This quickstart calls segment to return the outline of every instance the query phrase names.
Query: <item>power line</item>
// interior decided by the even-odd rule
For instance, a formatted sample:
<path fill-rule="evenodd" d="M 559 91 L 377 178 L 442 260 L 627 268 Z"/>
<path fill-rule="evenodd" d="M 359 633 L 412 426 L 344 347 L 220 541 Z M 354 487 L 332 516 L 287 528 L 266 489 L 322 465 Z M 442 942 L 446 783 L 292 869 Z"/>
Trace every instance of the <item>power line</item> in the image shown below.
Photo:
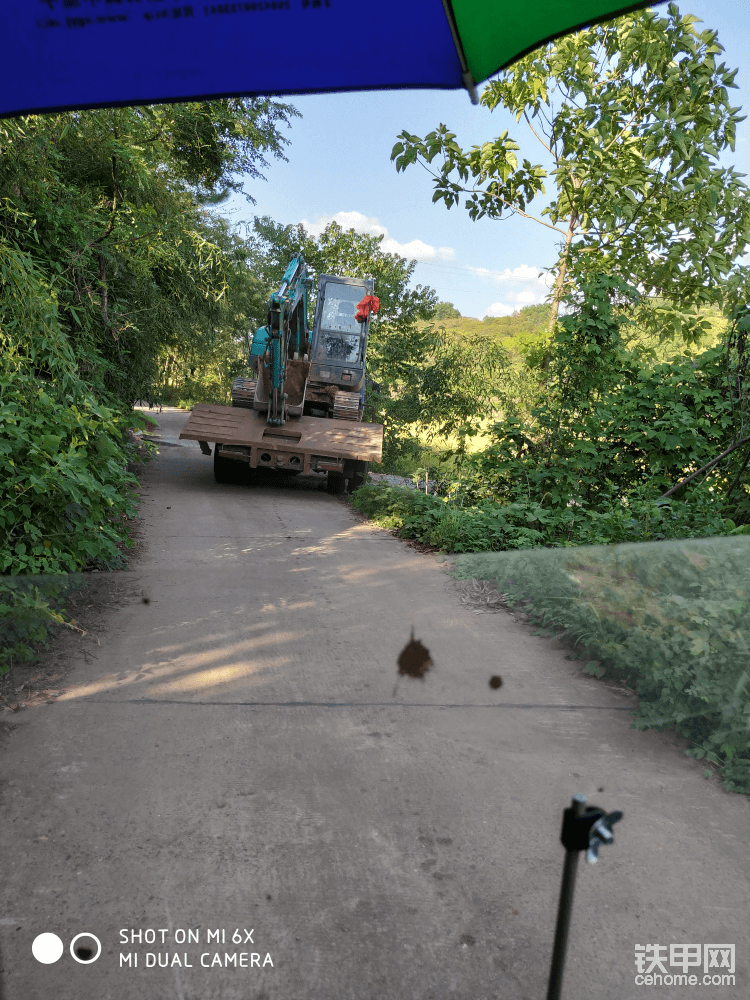
<path fill-rule="evenodd" d="M 434 266 L 457 270 L 464 270 L 468 269 L 469 265 L 450 265 L 440 264 L 436 262 L 428 261 L 423 261 L 417 260 L 417 265 Z"/>
<path fill-rule="evenodd" d="M 465 289 L 457 289 L 445 286 L 441 286 L 441 290 L 444 292 L 458 292 L 467 294 L 476 295 L 478 291 L 475 289 L 471 290 Z"/>
<path fill-rule="evenodd" d="M 428 261 L 417 261 L 418 266 L 440 267 L 446 269 L 458 270 L 464 272 L 474 273 L 477 278 L 497 277 L 502 279 L 520 281 L 537 280 L 539 279 L 533 279 L 529 276 L 522 276 L 516 275 L 511 272 L 492 271 L 488 269 L 483 269 L 486 273 L 482 274 L 478 273 L 480 269 L 475 268 L 471 265 L 446 265 Z M 536 267 L 537 273 L 541 273 L 544 269 Z"/>

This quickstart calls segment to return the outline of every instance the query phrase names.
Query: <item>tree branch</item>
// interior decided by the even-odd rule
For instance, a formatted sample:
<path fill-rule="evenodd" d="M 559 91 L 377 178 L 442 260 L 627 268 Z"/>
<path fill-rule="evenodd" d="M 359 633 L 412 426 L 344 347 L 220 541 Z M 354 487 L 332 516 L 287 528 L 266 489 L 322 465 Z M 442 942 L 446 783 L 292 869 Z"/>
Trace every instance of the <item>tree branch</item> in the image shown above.
<path fill-rule="evenodd" d="M 613 144 L 621 137 L 636 118 L 645 105 L 645 100 L 642 105 L 637 109 L 631 118 L 623 127 L 612 139 L 608 145 L 602 150 L 603 153 L 607 153 Z"/>
<path fill-rule="evenodd" d="M 668 497 L 702 473 L 708 471 L 725 457 L 745 443 L 750 441 L 750 435 L 742 438 L 736 442 L 714 459 L 684 479 L 679 482 L 662 495 L 659 499 L 664 499 Z"/>
<path fill-rule="evenodd" d="M 106 239 L 111 233 L 115 227 L 115 220 L 118 207 L 118 195 L 120 194 L 117 181 L 116 165 L 117 167 L 116 157 L 113 155 L 111 159 L 111 171 L 113 190 L 112 208 L 106 228 L 102 235 L 98 237 L 88 244 L 89 247 L 98 245 Z"/>
<path fill-rule="evenodd" d="M 524 109 L 524 117 L 532 132 L 541 144 L 557 159 L 551 148 L 544 141 L 538 134 L 531 124 L 527 113 Z"/>
<path fill-rule="evenodd" d="M 629 229 L 633 226 L 643 208 L 649 200 L 653 199 L 657 191 L 657 186 L 655 183 L 650 191 L 646 194 L 636 208 L 630 221 L 617 234 L 618 239 L 625 235 Z M 613 244 L 615 238 L 611 238 L 608 242 L 602 243 L 599 249 L 608 250 Z M 670 175 L 663 179 L 663 184 L 668 180 Z"/>
<path fill-rule="evenodd" d="M 540 219 L 525 212 L 508 201 L 501 196 L 481 189 L 469 189 L 461 188 L 462 193 L 482 194 L 494 198 L 500 201 L 515 213 L 519 214 L 536 222 L 562 235 L 566 235 L 566 231 L 547 223 Z"/>
<path fill-rule="evenodd" d="M 481 189 L 468 189 L 459 185 L 458 189 L 461 193 L 468 194 L 482 194 L 500 201 L 514 212 L 532 220 L 562 235 L 566 235 L 566 231 L 551 225 L 536 217 L 525 212 L 497 194 Z M 421 160 L 419 160 L 420 165 L 437 181 L 440 176 L 434 172 Z"/>
<path fill-rule="evenodd" d="M 153 230 L 137 236 L 132 236 L 127 238 L 119 239 L 112 242 L 111 246 L 118 248 L 129 245 L 143 239 L 147 239 L 156 235 L 160 235 L 160 230 Z"/>
<path fill-rule="evenodd" d="M 102 317 L 106 326 L 109 328 L 110 324 L 108 316 L 108 290 L 106 274 L 106 270 L 104 254 L 99 254 L 99 272 L 101 291 L 101 305 Z"/>
<path fill-rule="evenodd" d="M 750 449 L 749 449 L 744 461 L 732 483 L 726 493 L 726 500 L 733 493 L 740 481 L 742 474 L 750 461 Z"/>

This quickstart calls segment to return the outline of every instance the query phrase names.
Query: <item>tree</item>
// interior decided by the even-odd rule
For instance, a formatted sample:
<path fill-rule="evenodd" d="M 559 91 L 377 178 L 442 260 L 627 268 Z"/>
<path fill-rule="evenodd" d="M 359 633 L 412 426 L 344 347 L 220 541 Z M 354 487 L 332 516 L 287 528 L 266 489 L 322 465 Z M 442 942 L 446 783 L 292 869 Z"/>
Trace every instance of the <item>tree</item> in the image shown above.
<path fill-rule="evenodd" d="M 737 171 L 718 162 L 722 151 L 734 148 L 739 109 L 730 104 L 728 94 L 737 73 L 716 62 L 722 50 L 715 32 L 695 30 L 696 17 L 681 14 L 672 2 L 665 17 L 646 9 L 562 38 L 522 58 L 487 86 L 480 101 L 491 110 L 501 107 L 523 120 L 553 163 L 551 170 L 515 155 L 521 146 L 504 131 L 495 139 L 464 151 L 444 123 L 423 139 L 403 130 L 391 153 L 398 172 L 418 161 L 434 178 L 433 202 L 443 201 L 448 209 L 463 199 L 472 219 L 523 216 L 561 236 L 549 322 L 552 333 L 560 303 L 571 287 L 605 272 L 643 290 L 642 320 L 666 335 L 680 333 L 688 342 L 698 340 L 707 327 L 697 310 L 706 303 L 724 304 L 725 281 L 749 240 L 750 199 Z M 545 193 L 544 179 L 551 176 L 556 193 L 539 214 L 530 211 L 532 201 Z"/>
<path fill-rule="evenodd" d="M 383 237 L 358 233 L 351 229 L 345 232 L 337 222 L 330 222 L 318 237 L 309 234 L 301 224 L 284 226 L 268 218 L 256 218 L 253 225 L 256 271 L 268 286 L 269 292 L 278 286 L 291 256 L 301 253 L 314 277 L 322 273 L 329 273 L 375 279 L 375 294 L 380 298 L 380 307 L 373 329 L 373 340 L 377 339 L 376 330 L 385 323 L 403 331 L 418 320 L 429 319 L 437 302 L 437 293 L 428 286 L 409 287 L 417 261 L 408 261 L 396 254 L 385 253 L 381 248 Z"/>
<path fill-rule="evenodd" d="M 233 178 L 239 169 L 259 179 L 267 153 L 280 158 L 285 140 L 276 127 L 296 113 L 293 108 L 267 100 L 244 99 L 147 108 L 121 108 L 1 121 L 0 125 L 0 241 L 26 254 L 55 300 L 60 327 L 79 359 L 88 382 L 113 399 L 129 404 L 152 393 L 166 349 L 178 354 L 212 331 L 224 314 L 226 293 L 247 261 L 243 244 L 200 202 L 241 186 Z M 4 309 L 0 286 L 0 322 Z"/>
<path fill-rule="evenodd" d="M 302 117 L 296 108 L 269 99 L 270 98 L 232 98 L 188 104 L 162 105 L 150 108 L 138 108 L 137 113 L 147 116 L 154 128 L 147 142 L 157 143 L 169 152 L 172 168 L 191 188 L 198 199 L 211 203 L 221 201 L 229 192 L 240 193 L 253 205 L 256 200 L 248 193 L 238 175 L 264 180 L 262 170 L 269 166 L 265 153 L 284 160 L 283 150 L 288 141 L 279 131 L 279 125 L 289 125 L 291 118 Z"/>
<path fill-rule="evenodd" d="M 454 318 L 460 318 L 461 314 L 459 310 L 454 307 L 453 303 L 449 302 L 438 302 L 434 314 L 435 319 L 440 320 Z"/>
<path fill-rule="evenodd" d="M 124 108 L 12 119 L 0 121 L 0 460 L 0 573 L 61 573 L 87 565 L 117 567 L 135 505 L 126 464 L 132 453 L 126 431 L 144 421 L 130 409 L 137 398 L 155 398 L 160 382 L 181 365 L 214 365 L 218 378 L 220 354 L 233 356 L 262 288 L 247 266 L 248 246 L 201 203 L 239 186 L 234 179 L 239 169 L 257 178 L 268 154 L 281 157 L 284 141 L 277 126 L 297 112 L 277 102 L 253 99 L 147 108 Z"/>

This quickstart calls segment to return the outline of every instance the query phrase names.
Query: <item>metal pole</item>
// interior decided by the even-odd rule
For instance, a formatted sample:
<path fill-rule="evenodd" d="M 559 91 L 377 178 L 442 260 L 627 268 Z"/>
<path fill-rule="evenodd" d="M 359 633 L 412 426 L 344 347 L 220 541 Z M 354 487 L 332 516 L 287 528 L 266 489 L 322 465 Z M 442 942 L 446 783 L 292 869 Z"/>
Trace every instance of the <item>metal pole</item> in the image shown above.
<path fill-rule="evenodd" d="M 578 860 L 578 850 L 566 850 L 559 902 L 555 936 L 548 989 L 547 1000 L 560 1000 L 566 949 L 568 936 Z M 582 816 L 586 800 L 583 794 L 575 794 L 571 806 L 576 817 Z"/>

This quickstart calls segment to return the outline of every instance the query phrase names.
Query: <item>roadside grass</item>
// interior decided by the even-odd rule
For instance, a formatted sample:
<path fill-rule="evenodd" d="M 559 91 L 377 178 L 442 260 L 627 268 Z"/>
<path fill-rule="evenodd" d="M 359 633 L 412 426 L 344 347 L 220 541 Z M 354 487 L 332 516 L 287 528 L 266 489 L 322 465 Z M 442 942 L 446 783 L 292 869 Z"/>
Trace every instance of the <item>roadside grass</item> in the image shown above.
<path fill-rule="evenodd" d="M 539 636 L 561 635 L 591 675 L 618 679 L 636 691 L 640 699 L 633 728 L 672 728 L 690 741 L 688 755 L 716 766 L 728 791 L 750 795 L 750 538 L 737 537 L 565 549 L 472 554 L 458 557 L 454 577 L 492 582 L 506 606 L 523 610 Z"/>
<path fill-rule="evenodd" d="M 75 622 L 66 611 L 67 598 L 81 586 L 81 574 L 70 573 L 57 575 L 19 576 L 0 576 L 0 679 L 13 667 L 36 659 L 40 648 L 45 648 L 51 631 L 57 626 L 79 629 Z"/>
<path fill-rule="evenodd" d="M 0 576 L 0 712 L 17 710 L 40 696 L 39 689 L 65 672 L 66 649 L 80 649 L 79 643 L 87 637 L 87 644 L 98 645 L 97 634 L 115 609 L 133 601 L 148 603 L 143 593 L 142 582 L 136 574 L 125 571 L 111 572 L 81 572 L 27 576 Z"/>

